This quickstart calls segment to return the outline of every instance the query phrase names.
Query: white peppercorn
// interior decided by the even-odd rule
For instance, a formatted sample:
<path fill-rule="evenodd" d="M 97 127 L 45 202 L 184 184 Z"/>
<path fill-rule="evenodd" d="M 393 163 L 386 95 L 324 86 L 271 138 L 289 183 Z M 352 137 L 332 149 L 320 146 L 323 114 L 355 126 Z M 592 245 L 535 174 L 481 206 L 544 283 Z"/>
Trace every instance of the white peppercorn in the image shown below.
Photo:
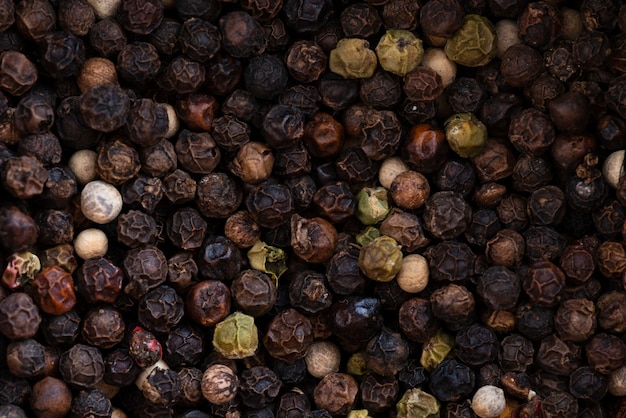
<path fill-rule="evenodd" d="M 105 224 L 114 220 L 120 214 L 123 204 L 123 200 L 121 194 L 113 185 L 99 180 L 95 180 L 86 184 L 81 193 L 81 210 L 86 218 L 94 222 L 101 224 Z"/>
<path fill-rule="evenodd" d="M 603 165 L 603 174 L 605 181 L 612 187 L 616 189 L 620 179 L 624 176 L 625 172 L 624 168 L 625 150 L 620 150 L 612 153 L 607 157 Z"/>
<path fill-rule="evenodd" d="M 113 410 L 111 417 L 112 418 L 127 418 L 127 416 L 120 408 L 114 407 Z"/>
<path fill-rule="evenodd" d="M 389 157 L 383 161 L 379 170 L 379 183 L 384 187 L 388 189 L 390 188 L 392 183 L 396 176 L 410 169 L 399 157 Z"/>
<path fill-rule="evenodd" d="M 505 19 L 498 21 L 495 25 L 496 32 L 497 38 L 497 54 L 498 58 L 502 58 L 502 56 L 507 49 L 512 46 L 518 44 L 522 42 L 519 36 L 519 29 L 516 22 L 510 19 Z"/>
<path fill-rule="evenodd" d="M 314 343 L 310 346 L 306 355 L 305 360 L 308 372 L 314 377 L 318 378 L 322 378 L 328 374 L 338 372 L 340 367 L 341 355 L 340 349 L 334 343 L 327 341 L 319 341 Z"/>
<path fill-rule="evenodd" d="M 609 378 L 608 389 L 611 394 L 619 397 L 626 396 L 626 365 L 615 370 L 610 374 Z"/>
<path fill-rule="evenodd" d="M 429 278 L 429 268 L 427 259 L 419 254 L 409 254 L 403 258 L 400 270 L 396 277 L 397 282 L 400 288 L 406 292 L 411 293 L 418 293 L 425 289 L 428 284 Z"/>
<path fill-rule="evenodd" d="M 119 7 L 123 0 L 87 0 L 88 3 L 93 7 L 95 12 L 98 19 L 102 19 L 111 18 L 115 16 Z"/>
<path fill-rule="evenodd" d="M 75 237 L 74 244 L 74 248 L 75 252 L 81 259 L 86 260 L 92 258 L 104 257 L 108 250 L 108 239 L 106 235 L 102 230 L 95 228 L 89 228 L 82 231 Z"/>
<path fill-rule="evenodd" d="M 85 149 L 76 152 L 69 158 L 68 166 L 75 176 L 80 184 L 86 184 L 96 179 L 97 175 L 96 163 L 98 154 L 94 151 Z"/>
<path fill-rule="evenodd" d="M 471 408 L 478 417 L 483 418 L 498 418 L 504 410 L 506 406 L 506 401 L 503 390 L 495 386 L 489 385 L 485 385 L 477 390 L 471 402 Z"/>
<path fill-rule="evenodd" d="M 177 115 L 174 107 L 167 103 L 161 105 L 164 106 L 167 112 L 168 120 L 168 129 L 165 135 L 167 139 L 171 138 L 177 134 L 180 127 L 180 122 Z"/>
<path fill-rule="evenodd" d="M 169 365 L 162 360 L 160 360 L 155 363 L 143 369 L 135 381 L 136 385 L 141 391 L 147 379 L 147 378 L 155 368 L 165 369 L 163 370 L 169 369 Z"/>
<path fill-rule="evenodd" d="M 239 383 L 238 377 L 231 368 L 221 364 L 215 364 L 207 368 L 203 375 L 201 386 L 203 396 L 211 403 L 218 405 L 222 405 L 232 400 L 236 395 L 238 391 Z"/>
<path fill-rule="evenodd" d="M 421 65 L 431 69 L 440 75 L 444 87 L 446 87 L 452 83 L 456 79 L 457 68 L 455 63 L 448 58 L 443 49 L 439 48 L 430 48 L 425 51 Z"/>

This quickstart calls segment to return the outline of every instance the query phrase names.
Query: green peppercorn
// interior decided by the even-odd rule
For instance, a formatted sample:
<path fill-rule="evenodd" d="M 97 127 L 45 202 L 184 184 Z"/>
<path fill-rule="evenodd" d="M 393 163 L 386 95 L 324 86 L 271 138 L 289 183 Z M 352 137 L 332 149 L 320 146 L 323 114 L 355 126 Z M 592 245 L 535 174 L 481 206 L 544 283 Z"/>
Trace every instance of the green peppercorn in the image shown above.
<path fill-rule="evenodd" d="M 214 349 L 228 359 L 241 359 L 253 355 L 258 347 L 258 333 L 257 328 L 254 322 L 254 318 L 240 312 L 235 312 L 216 325 L 214 330 L 213 343 Z"/>
<path fill-rule="evenodd" d="M 482 16 L 474 14 L 469 14 L 464 17 L 463 25 L 446 43 L 444 50 L 448 58 L 455 63 L 469 67 L 476 67 L 483 66 L 490 62 L 496 56 L 497 50 L 497 38 L 494 25 L 486 18 Z"/>
<path fill-rule="evenodd" d="M 369 48 L 369 44 L 365 39 L 351 38 L 344 38 L 338 42 L 336 48 L 330 51 L 329 63 L 329 67 L 331 71 L 338 74 L 347 79 L 360 78 L 368 78 L 372 76 L 377 66 L 377 61 L 376 54 Z"/>
<path fill-rule="evenodd" d="M 362 248 L 359 255 L 358 265 L 365 275 L 371 279 L 376 281 L 385 282 L 391 281 L 400 270 L 403 256 L 401 250 L 401 246 L 392 238 L 384 235 L 375 239 L 369 244 Z"/>
<path fill-rule="evenodd" d="M 365 187 L 357 194 L 356 198 L 358 202 L 356 216 L 364 225 L 372 225 L 384 220 L 389 212 L 388 195 L 387 190 L 383 187 L 374 187 L 376 188 Z"/>
<path fill-rule="evenodd" d="M 408 389 L 397 404 L 397 418 L 439 418 L 439 413 L 440 405 L 435 397 L 419 389 Z"/>
<path fill-rule="evenodd" d="M 270 275 L 277 288 L 280 276 L 287 270 L 287 256 L 284 250 L 268 245 L 262 241 L 258 240 L 254 245 L 247 253 L 251 268 L 261 271 Z"/>
<path fill-rule="evenodd" d="M 356 241 L 359 245 L 363 247 L 371 243 L 375 239 L 381 236 L 380 230 L 372 226 L 367 226 L 361 233 L 356 236 Z"/>
<path fill-rule="evenodd" d="M 429 371 L 434 370 L 446 357 L 452 350 L 455 344 L 453 337 L 441 330 L 439 330 L 436 334 L 429 339 L 423 346 L 420 362 L 423 367 Z"/>
<path fill-rule="evenodd" d="M 367 362 L 366 358 L 365 353 L 361 352 L 357 352 L 350 356 L 346 365 L 346 373 L 359 378 L 363 377 L 367 371 Z"/>
<path fill-rule="evenodd" d="M 348 413 L 347 418 L 372 418 L 369 414 L 367 409 L 363 409 L 361 410 L 353 410 Z"/>
<path fill-rule="evenodd" d="M 417 67 L 421 62 L 423 57 L 424 51 L 421 39 L 417 38 L 413 33 L 407 30 L 388 30 L 381 38 L 375 50 L 379 61 L 383 69 L 396 75 L 403 76 Z"/>
<path fill-rule="evenodd" d="M 451 149 L 463 158 L 473 157 L 479 154 L 482 150 L 487 139 L 487 129 L 483 123 L 477 119 L 475 115 L 471 113 L 458 113 L 448 118 L 444 123 L 446 137 Z"/>

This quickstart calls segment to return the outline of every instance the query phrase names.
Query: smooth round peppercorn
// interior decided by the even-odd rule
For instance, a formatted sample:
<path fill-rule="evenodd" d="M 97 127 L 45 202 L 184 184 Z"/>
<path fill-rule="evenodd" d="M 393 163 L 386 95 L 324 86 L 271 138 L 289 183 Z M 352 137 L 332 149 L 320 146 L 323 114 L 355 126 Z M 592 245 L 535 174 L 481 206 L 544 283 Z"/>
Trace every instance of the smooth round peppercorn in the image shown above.
<path fill-rule="evenodd" d="M 232 369 L 224 365 L 216 364 L 207 368 L 203 374 L 201 388 L 203 397 L 210 402 L 217 405 L 222 405 L 228 403 L 237 395 L 239 387 L 239 379 Z"/>
<path fill-rule="evenodd" d="M 70 410 L 72 399 L 72 394 L 70 389 L 65 382 L 54 377 L 47 377 L 37 382 L 33 387 L 33 392 L 30 403 L 33 412 L 39 417 L 61 418 L 67 414 Z"/>
<path fill-rule="evenodd" d="M 394 202 L 403 209 L 419 209 L 426 201 L 430 194 L 430 186 L 427 179 L 421 173 L 411 170 L 407 170 L 395 176 L 389 187 L 390 194 Z"/>
<path fill-rule="evenodd" d="M 74 240 L 74 250 L 77 256 L 84 260 L 92 258 L 97 258 L 105 256 L 108 250 L 108 239 L 106 235 L 102 230 L 95 228 L 88 228 L 77 234 Z"/>
<path fill-rule="evenodd" d="M 97 175 L 96 163 L 98 154 L 95 151 L 86 149 L 77 151 L 71 156 L 68 162 L 69 167 L 79 183 L 84 185 L 96 179 Z"/>
<path fill-rule="evenodd" d="M 339 347 L 333 343 L 328 341 L 319 341 L 312 344 L 309 348 L 305 358 L 308 372 L 313 376 L 317 378 L 322 378 L 328 374 L 338 372 L 341 359 L 341 353 Z"/>
<path fill-rule="evenodd" d="M 81 211 L 86 218 L 100 224 L 105 224 L 111 222 L 118 216 L 121 211 L 123 203 L 121 193 L 111 184 L 98 180 L 94 180 L 85 185 L 81 194 Z"/>
<path fill-rule="evenodd" d="M 424 290 L 428 284 L 430 275 L 427 259 L 419 254 L 410 254 L 403 257 L 401 267 L 396 277 L 396 280 L 401 289 L 409 293 L 418 293 Z"/>
<path fill-rule="evenodd" d="M 477 390 L 472 399 L 471 406 L 474 413 L 481 418 L 497 418 L 504 410 L 506 405 L 506 401 L 503 390 L 497 387 L 489 385 L 485 385 Z"/>

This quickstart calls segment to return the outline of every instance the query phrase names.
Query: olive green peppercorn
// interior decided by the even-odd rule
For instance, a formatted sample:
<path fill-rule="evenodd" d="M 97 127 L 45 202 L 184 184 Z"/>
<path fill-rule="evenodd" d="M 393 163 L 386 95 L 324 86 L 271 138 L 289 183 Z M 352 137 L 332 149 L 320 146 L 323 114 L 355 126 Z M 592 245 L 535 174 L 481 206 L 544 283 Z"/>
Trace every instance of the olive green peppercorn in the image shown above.
<path fill-rule="evenodd" d="M 414 418 L 418 417 L 423 418 L 438 418 L 440 406 L 439 401 L 432 395 L 425 392 L 420 389 L 414 388 L 416 389 L 410 389 L 405 393 L 397 404 L 397 418 Z"/>
<path fill-rule="evenodd" d="M 357 210 L 356 215 L 361 222 L 365 225 L 372 225 L 381 222 L 386 217 L 389 212 L 388 195 L 387 190 L 383 187 L 369 188 L 371 187 L 365 187 L 356 195 L 357 205 Z"/>
<path fill-rule="evenodd" d="M 331 71 L 338 74 L 347 79 L 360 78 L 368 78 L 373 75 L 377 65 L 377 61 L 376 54 L 369 48 L 369 44 L 365 39 L 351 38 L 344 38 L 338 42 L 336 48 L 330 52 L 329 67 Z"/>
<path fill-rule="evenodd" d="M 404 76 L 415 68 L 421 63 L 424 52 L 422 40 L 418 38 L 411 32 L 407 30 L 388 30 L 381 38 L 375 49 L 378 60 L 383 69 L 389 72 L 400 76 Z"/>
<path fill-rule="evenodd" d="M 393 279 L 400 270 L 403 257 L 401 247 L 393 238 L 386 236 L 380 236 L 361 249 L 358 264 L 360 268 L 366 276 L 373 280 L 383 282 L 387 282 Z"/>
<path fill-rule="evenodd" d="M 449 59 L 455 63 L 469 67 L 477 67 L 486 65 L 496 56 L 497 50 L 497 39 L 495 27 L 486 17 L 474 14 L 469 14 L 464 17 L 463 25 L 446 43 L 444 50 Z"/>
<path fill-rule="evenodd" d="M 229 359 L 241 359 L 253 355 L 258 346 L 258 331 L 254 322 L 254 318 L 240 312 L 235 312 L 227 317 L 215 326 L 213 341 L 213 345 L 216 350 L 225 357 Z"/>
<path fill-rule="evenodd" d="M 473 113 L 458 113 L 447 119 L 444 123 L 446 138 L 451 149 L 463 158 L 470 158 L 478 155 L 482 150 L 487 139 L 487 128 Z"/>

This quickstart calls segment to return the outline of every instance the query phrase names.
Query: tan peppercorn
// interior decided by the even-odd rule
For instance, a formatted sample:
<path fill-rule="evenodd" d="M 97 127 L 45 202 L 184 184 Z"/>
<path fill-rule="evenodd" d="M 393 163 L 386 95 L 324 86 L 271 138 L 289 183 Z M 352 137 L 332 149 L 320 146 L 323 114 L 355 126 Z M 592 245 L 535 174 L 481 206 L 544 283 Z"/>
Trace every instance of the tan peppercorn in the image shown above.
<path fill-rule="evenodd" d="M 455 80 L 457 72 L 457 67 L 455 63 L 448 58 L 443 49 L 439 48 L 429 48 L 424 53 L 421 65 L 431 69 L 440 75 L 444 88 L 451 84 Z"/>
<path fill-rule="evenodd" d="M 86 60 L 82 67 L 80 72 L 76 78 L 76 82 L 81 92 L 84 93 L 97 85 L 110 83 L 113 84 L 118 84 L 116 68 L 114 63 L 106 58 L 98 57 L 93 57 Z"/>
<path fill-rule="evenodd" d="M 417 209 L 423 205 L 430 195 L 430 188 L 427 178 L 420 173 L 415 171 L 410 170 L 397 175 L 391 184 L 390 191 L 393 201 L 402 208 L 407 209 Z"/>
<path fill-rule="evenodd" d="M 81 211 L 86 218 L 94 222 L 101 224 L 105 224 L 110 222 L 117 218 L 122 209 L 123 203 L 122 197 L 119 191 L 112 185 L 102 181 L 96 180 L 85 185 L 81 195 Z"/>
<path fill-rule="evenodd" d="M 383 161 L 379 170 L 378 175 L 379 183 L 384 187 L 388 189 L 390 188 L 392 183 L 396 176 L 404 172 L 409 170 L 408 166 L 404 163 L 400 157 L 389 157 Z"/>
<path fill-rule="evenodd" d="M 202 394 L 211 404 L 222 405 L 231 401 L 237 394 L 239 385 L 239 381 L 237 376 L 231 368 L 221 364 L 214 364 L 206 369 L 203 376 L 201 386 Z"/>
<path fill-rule="evenodd" d="M 319 341 L 314 343 L 310 346 L 306 355 L 305 360 L 308 372 L 313 376 L 317 378 L 322 378 L 328 374 L 338 372 L 341 359 L 341 352 L 337 345 L 328 341 Z"/>
<path fill-rule="evenodd" d="M 271 174 L 275 159 L 271 149 L 263 143 L 252 141 L 245 144 L 240 148 L 235 157 L 229 165 L 230 170 L 245 183 L 250 184 L 257 184 L 269 178 Z"/>
<path fill-rule="evenodd" d="M 108 239 L 106 235 L 102 230 L 95 228 L 88 228 L 79 233 L 74 240 L 74 251 L 81 259 L 86 260 L 92 258 L 104 257 L 108 250 Z"/>
<path fill-rule="evenodd" d="M 92 150 L 85 149 L 75 152 L 69 159 L 68 166 L 75 176 L 80 184 L 86 184 L 96 179 L 97 177 L 96 163 L 98 154 Z"/>
<path fill-rule="evenodd" d="M 408 293 L 418 293 L 425 289 L 428 284 L 429 278 L 429 270 L 428 261 L 421 254 L 409 254 L 403 258 L 400 270 L 396 276 L 397 283 L 401 289 Z"/>

